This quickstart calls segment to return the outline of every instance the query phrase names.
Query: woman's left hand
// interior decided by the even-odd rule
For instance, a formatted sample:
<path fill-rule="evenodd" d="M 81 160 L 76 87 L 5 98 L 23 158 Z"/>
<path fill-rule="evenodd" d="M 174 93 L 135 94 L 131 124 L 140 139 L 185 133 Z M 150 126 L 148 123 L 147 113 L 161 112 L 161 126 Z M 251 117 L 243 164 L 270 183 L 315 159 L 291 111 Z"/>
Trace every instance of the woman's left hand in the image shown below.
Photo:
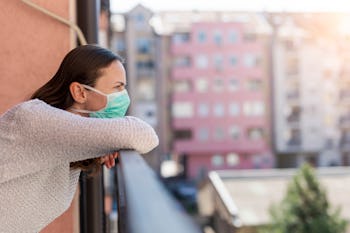
<path fill-rule="evenodd" d="M 115 152 L 112 154 L 106 155 L 101 157 L 100 160 L 101 160 L 101 164 L 105 164 L 105 166 L 109 169 L 115 166 L 115 159 L 118 158 L 119 154 L 119 152 Z"/>

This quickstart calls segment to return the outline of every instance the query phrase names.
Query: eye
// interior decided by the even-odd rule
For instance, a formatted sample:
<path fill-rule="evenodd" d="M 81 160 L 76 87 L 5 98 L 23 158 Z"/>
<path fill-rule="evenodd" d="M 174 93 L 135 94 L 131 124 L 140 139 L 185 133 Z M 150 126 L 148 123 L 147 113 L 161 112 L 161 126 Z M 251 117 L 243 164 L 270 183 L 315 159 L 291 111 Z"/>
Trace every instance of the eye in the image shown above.
<path fill-rule="evenodd" d="M 121 91 L 124 90 L 126 85 L 122 83 L 118 84 L 114 87 L 117 91 Z"/>

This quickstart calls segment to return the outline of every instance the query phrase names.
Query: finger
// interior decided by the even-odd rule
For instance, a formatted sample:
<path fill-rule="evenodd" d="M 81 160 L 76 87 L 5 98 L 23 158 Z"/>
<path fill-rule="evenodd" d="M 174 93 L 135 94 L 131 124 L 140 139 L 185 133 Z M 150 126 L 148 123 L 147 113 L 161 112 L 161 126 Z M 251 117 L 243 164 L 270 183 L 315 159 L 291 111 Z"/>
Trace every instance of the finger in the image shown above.
<path fill-rule="evenodd" d="M 110 164 L 109 160 L 106 160 L 105 164 L 106 168 L 110 169 L 109 168 L 111 167 Z"/>
<path fill-rule="evenodd" d="M 109 161 L 112 168 L 115 164 L 114 155 L 113 154 L 109 156 Z"/>
<path fill-rule="evenodd" d="M 100 162 L 102 165 L 105 161 L 105 157 L 103 156 L 101 157 L 100 158 Z"/>
<path fill-rule="evenodd" d="M 116 152 L 113 154 L 115 159 L 119 157 L 119 152 Z"/>

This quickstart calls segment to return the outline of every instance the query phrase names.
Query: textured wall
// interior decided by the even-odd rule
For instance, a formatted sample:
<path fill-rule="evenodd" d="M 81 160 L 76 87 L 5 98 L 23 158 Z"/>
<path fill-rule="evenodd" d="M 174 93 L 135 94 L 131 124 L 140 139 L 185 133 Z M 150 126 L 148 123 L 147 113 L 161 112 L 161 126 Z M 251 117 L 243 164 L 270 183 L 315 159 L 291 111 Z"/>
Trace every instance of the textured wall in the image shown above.
<path fill-rule="evenodd" d="M 7 109 L 15 104 L 28 98 L 36 89 L 49 80 L 56 70 L 63 57 L 72 47 L 71 36 L 70 29 L 61 23 L 33 9 L 19 0 L 15 1 L 0 1 L 0 9 L 2 9 L 0 16 L 1 27 L 0 28 L 0 40 L 1 44 L 0 59 L 0 69 L 1 73 L 0 78 L 0 113 L 2 113 Z M 33 2 L 54 12 L 63 17 L 67 18 L 74 17 L 70 12 L 72 12 L 72 0 L 51 1 L 45 0 L 33 0 Z"/>
<path fill-rule="evenodd" d="M 64 56 L 69 50 L 75 46 L 73 42 L 71 31 L 68 27 L 57 21 L 31 8 L 19 0 L 13 1 L 0 1 L 0 7 L 1 11 L 0 18 L 0 40 L 1 44 L 0 57 L 0 114 L 15 104 L 28 99 L 33 92 L 52 77 Z M 77 203 L 75 200 L 70 209 L 48 226 L 42 233 L 47 233 L 77 232 Z M 69 19 L 75 17 L 75 9 L 73 0 L 62 0 L 58 1 L 40 0 L 31 0 L 35 3 L 65 18 Z"/>

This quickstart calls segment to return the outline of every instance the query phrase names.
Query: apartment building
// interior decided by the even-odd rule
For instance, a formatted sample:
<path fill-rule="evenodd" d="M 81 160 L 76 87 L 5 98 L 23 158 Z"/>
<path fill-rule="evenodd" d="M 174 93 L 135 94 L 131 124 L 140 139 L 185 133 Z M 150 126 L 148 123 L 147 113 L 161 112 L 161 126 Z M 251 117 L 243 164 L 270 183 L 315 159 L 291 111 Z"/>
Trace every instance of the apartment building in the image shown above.
<path fill-rule="evenodd" d="M 256 17 L 247 15 L 236 22 L 216 20 L 211 22 L 199 21 L 190 24 L 188 30 L 176 31 L 172 34 L 171 53 L 173 60 L 171 71 L 172 89 L 172 125 L 174 134 L 173 143 L 173 152 L 183 158 L 185 169 L 189 178 L 202 178 L 209 170 L 261 168 L 273 166 L 273 158 L 270 147 L 269 89 L 270 80 L 266 46 L 266 38 L 259 34 L 258 27 L 254 24 Z"/>
<path fill-rule="evenodd" d="M 333 166 L 342 164 L 338 145 L 340 136 L 338 126 L 339 109 L 338 102 L 339 85 L 338 81 L 341 67 L 342 59 L 339 55 L 339 51 L 330 38 L 319 36 L 308 27 L 312 23 L 303 19 L 303 14 L 293 15 L 276 16 L 280 24 L 276 28 L 274 42 L 271 47 L 273 56 L 273 99 L 274 129 L 276 152 L 278 154 L 279 166 L 284 167 L 295 167 L 306 161 L 310 162 L 317 166 Z"/>

